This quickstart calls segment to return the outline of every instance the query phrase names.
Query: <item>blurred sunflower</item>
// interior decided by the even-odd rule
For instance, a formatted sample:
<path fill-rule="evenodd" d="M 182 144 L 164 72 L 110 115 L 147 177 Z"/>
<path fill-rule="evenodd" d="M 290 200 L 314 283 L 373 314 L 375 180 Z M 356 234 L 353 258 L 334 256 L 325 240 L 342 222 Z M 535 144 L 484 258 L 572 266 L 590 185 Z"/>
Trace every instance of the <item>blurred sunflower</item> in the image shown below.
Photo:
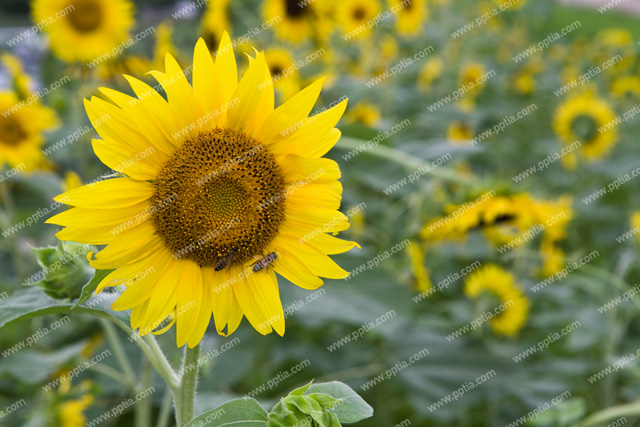
<path fill-rule="evenodd" d="M 355 107 L 349 110 L 345 116 L 345 118 L 350 122 L 362 123 L 370 127 L 374 127 L 378 125 L 380 121 L 381 113 L 379 108 L 375 105 L 368 102 L 362 101 L 357 103 Z"/>
<path fill-rule="evenodd" d="M 449 141 L 455 144 L 465 144 L 474 138 L 474 128 L 467 123 L 460 121 L 454 121 L 449 124 L 447 134 Z"/>
<path fill-rule="evenodd" d="M 206 43 L 208 48 L 211 52 L 215 52 L 219 45 L 223 34 L 226 31 L 231 33 L 231 22 L 229 18 L 229 6 L 230 0 L 208 0 L 207 7 L 200 25 L 200 32 Z"/>
<path fill-rule="evenodd" d="M 415 283 L 415 288 L 420 292 L 424 292 L 432 288 L 432 284 L 429 275 L 429 270 L 424 266 L 425 254 L 420 246 L 419 242 L 412 242 L 407 248 Z"/>
<path fill-rule="evenodd" d="M 556 109 L 553 125 L 554 131 L 563 143 L 570 145 L 577 141 L 581 142 L 580 150 L 588 160 L 592 161 L 605 156 L 616 142 L 618 137 L 616 128 L 605 126 L 617 117 L 608 103 L 589 92 L 581 94 L 568 99 Z M 571 156 L 572 152 L 563 157 Z"/>
<path fill-rule="evenodd" d="M 429 90 L 432 86 L 435 80 L 441 75 L 444 68 L 444 61 L 439 57 L 433 57 L 435 58 L 428 59 L 425 64 L 422 68 L 419 74 L 418 79 L 418 88 L 424 91 Z"/>
<path fill-rule="evenodd" d="M 380 5 L 377 0 L 344 0 L 337 5 L 337 19 L 345 33 L 347 33 L 353 38 L 367 37 L 371 32 L 371 28 L 366 24 L 380 13 Z"/>
<path fill-rule="evenodd" d="M 313 24 L 315 17 L 315 6 L 312 1 L 306 2 L 298 0 L 266 0 L 264 4 L 264 9 L 263 13 L 266 21 L 272 21 L 277 20 L 277 24 L 275 27 L 276 35 L 280 38 L 292 42 L 299 43 L 313 36 L 314 30 Z"/>
<path fill-rule="evenodd" d="M 18 98 L 23 99 L 29 98 L 32 94 L 33 82 L 30 76 L 24 72 L 22 63 L 18 57 L 6 52 L 2 52 L 0 55 L 0 61 L 8 71 L 8 73 L 11 79 L 11 83 L 13 90 L 17 93 Z"/>
<path fill-rule="evenodd" d="M 475 271 L 466 278 L 464 292 L 469 298 L 476 299 L 481 297 L 483 293 L 487 293 L 491 297 L 499 299 L 499 305 L 493 305 L 490 310 L 495 316 L 490 319 L 490 325 L 494 332 L 499 335 L 515 336 L 524 325 L 527 319 L 530 304 L 527 298 L 517 284 L 513 275 L 495 264 L 489 264 Z M 497 307 L 501 308 L 500 314 L 494 311 Z"/>
<path fill-rule="evenodd" d="M 6 163 L 13 167 L 23 164 L 26 171 L 41 168 L 47 168 L 48 163 L 41 149 L 44 139 L 41 133 L 52 130 L 58 126 L 58 120 L 54 110 L 37 102 L 30 104 L 21 102 L 16 94 L 11 91 L 0 91 L 0 167 Z"/>
<path fill-rule="evenodd" d="M 274 88 L 282 93 L 282 99 L 286 100 L 296 93 L 300 88 L 296 67 L 292 58 L 286 49 L 273 48 L 265 51 L 265 57 L 273 82 Z"/>
<path fill-rule="evenodd" d="M 391 10 L 397 10 L 396 17 L 396 26 L 397 30 L 400 35 L 413 36 L 417 35 L 422 29 L 423 24 L 427 17 L 426 0 L 389 0 L 389 5 Z"/>
<path fill-rule="evenodd" d="M 133 12 L 133 3 L 127 0 L 35 0 L 32 5 L 33 18 L 35 22 L 53 22 L 44 28 L 49 36 L 52 50 L 58 57 L 67 62 L 81 61 L 88 62 L 110 51 L 127 39 L 129 29 L 134 25 Z M 62 11 L 67 13 L 59 19 L 54 18 Z"/>
<path fill-rule="evenodd" d="M 611 92 L 616 95 L 622 98 L 627 97 L 634 99 L 640 98 L 640 76 L 626 76 L 615 79 L 611 86 Z"/>
<path fill-rule="evenodd" d="M 223 34 L 215 64 L 202 38 L 197 42 L 194 53 L 193 88 L 172 55 L 166 57 L 165 72 L 150 71 L 167 92 L 168 102 L 149 85 L 127 76 L 137 99 L 106 88 L 101 89 L 111 102 L 95 97 L 84 102 L 89 117 L 103 139 L 92 140 L 95 153 L 106 165 L 127 175 L 82 187 L 55 198 L 75 207 L 46 221 L 67 227 L 57 234 L 60 239 L 107 245 L 90 263 L 97 269 L 116 269 L 98 285 L 97 293 L 107 286 L 129 285 L 113 306 L 116 311 L 131 309 L 131 324 L 141 334 L 162 333 L 177 324 L 177 346 L 199 344 L 213 316 L 218 334 L 229 335 L 235 331 L 244 315 L 261 334 L 284 334 L 285 320 L 275 272 L 306 289 L 316 289 L 324 283 L 320 277 L 339 279 L 349 275 L 327 255 L 343 253 L 359 245 L 330 236 L 349 227 L 348 217 L 338 211 L 342 193 L 338 163 L 322 157 L 340 139 L 340 131 L 334 128 L 346 109 L 346 100 L 319 114 L 307 118 L 321 91 L 321 78 L 274 110 L 274 93 L 264 53 L 256 53 L 242 79 L 238 82 L 235 55 L 228 35 Z M 113 118 L 109 122 L 96 121 L 107 112 Z M 167 318 L 170 324 L 154 332 Z"/>

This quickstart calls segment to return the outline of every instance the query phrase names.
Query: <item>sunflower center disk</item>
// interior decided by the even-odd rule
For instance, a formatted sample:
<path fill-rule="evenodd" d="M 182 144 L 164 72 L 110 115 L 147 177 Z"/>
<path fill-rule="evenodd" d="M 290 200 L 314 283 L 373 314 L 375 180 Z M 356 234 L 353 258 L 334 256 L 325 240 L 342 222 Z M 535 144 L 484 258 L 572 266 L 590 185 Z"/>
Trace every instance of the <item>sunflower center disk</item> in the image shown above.
<path fill-rule="evenodd" d="M 275 236 L 284 217 L 285 187 L 283 174 L 273 155 L 262 145 L 244 133 L 218 128 L 188 140 L 184 144 L 162 168 L 155 183 L 156 190 L 153 197 L 152 220 L 158 233 L 176 258 L 190 259 L 202 266 L 216 266 L 224 259 L 225 265 L 240 264 L 256 256 L 264 255 L 266 246 Z"/>
<path fill-rule="evenodd" d="M 306 14 L 307 10 L 304 4 L 301 6 L 301 2 L 298 0 L 285 0 L 286 8 L 286 13 L 288 17 L 295 18 L 299 18 Z"/>
<path fill-rule="evenodd" d="M 583 142 L 587 144 L 593 140 L 597 134 L 598 128 L 598 124 L 592 117 L 585 115 L 580 115 L 573 121 L 571 125 L 573 133 Z"/>
<path fill-rule="evenodd" d="M 11 118 L 7 119 L 0 119 L 0 141 L 6 145 L 13 146 L 17 146 L 20 142 L 26 138 L 26 134 L 20 124 Z"/>
<path fill-rule="evenodd" d="M 75 9 L 68 15 L 70 23 L 77 31 L 87 33 L 96 30 L 100 25 L 102 21 L 102 17 L 103 13 L 101 5 L 96 0 L 82 0 L 82 1 L 74 3 Z"/>

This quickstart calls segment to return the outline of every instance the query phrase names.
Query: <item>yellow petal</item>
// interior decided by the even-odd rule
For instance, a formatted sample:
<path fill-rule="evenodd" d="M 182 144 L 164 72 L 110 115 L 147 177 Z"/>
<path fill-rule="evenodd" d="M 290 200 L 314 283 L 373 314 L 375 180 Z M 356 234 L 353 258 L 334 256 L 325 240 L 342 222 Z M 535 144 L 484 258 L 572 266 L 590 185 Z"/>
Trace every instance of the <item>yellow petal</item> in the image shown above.
<path fill-rule="evenodd" d="M 296 129 L 291 127 L 308 117 L 320 94 L 325 78 L 321 78 L 293 96 L 287 101 L 272 112 L 266 119 L 261 132 L 261 136 L 263 144 L 269 144 L 282 139 Z"/>
<path fill-rule="evenodd" d="M 240 308 L 251 324 L 258 332 L 264 335 L 271 333 L 272 329 L 266 315 L 262 311 L 258 302 L 257 297 L 246 279 L 233 284 L 233 290 Z"/>
<path fill-rule="evenodd" d="M 225 31 L 222 36 L 220 44 L 216 54 L 215 69 L 218 78 L 216 81 L 217 86 L 212 94 L 214 98 L 214 105 L 219 106 L 227 105 L 231 101 L 232 97 L 235 92 L 238 85 L 238 79 L 236 59 L 230 39 L 229 34 Z"/>
<path fill-rule="evenodd" d="M 118 209 L 131 206 L 144 201 L 152 197 L 154 192 L 154 186 L 149 183 L 128 178 L 116 178 L 101 181 L 80 187 L 59 195 L 54 198 L 58 202 L 77 207 L 107 209 Z"/>
<path fill-rule="evenodd" d="M 260 53 L 251 64 L 248 70 L 240 82 L 232 98 L 236 98 L 240 101 L 227 112 L 227 126 L 232 129 L 237 130 L 241 130 L 256 138 L 260 138 L 259 131 L 267 116 L 273 111 L 274 103 L 274 91 L 264 53 Z"/>
<path fill-rule="evenodd" d="M 149 220 L 137 225 L 118 234 L 106 247 L 96 254 L 96 259 L 90 261 L 90 265 L 97 269 L 108 269 L 115 268 L 138 261 L 158 251 L 164 247 L 164 243 L 160 237 L 156 233 L 155 227 Z"/>
<path fill-rule="evenodd" d="M 178 347 L 182 347 L 188 340 L 190 335 L 196 326 L 196 322 L 199 314 L 198 308 L 201 307 L 203 296 L 202 274 L 199 265 L 192 261 L 183 261 L 183 270 L 178 287 L 178 291 L 176 308 L 177 320 L 177 343 Z"/>
<path fill-rule="evenodd" d="M 284 336 L 285 326 L 285 318 L 281 301 L 276 277 L 274 272 L 268 269 L 266 269 L 257 273 L 249 274 L 248 279 L 249 286 L 262 312 L 266 317 L 265 322 L 271 325 L 280 336 Z"/>

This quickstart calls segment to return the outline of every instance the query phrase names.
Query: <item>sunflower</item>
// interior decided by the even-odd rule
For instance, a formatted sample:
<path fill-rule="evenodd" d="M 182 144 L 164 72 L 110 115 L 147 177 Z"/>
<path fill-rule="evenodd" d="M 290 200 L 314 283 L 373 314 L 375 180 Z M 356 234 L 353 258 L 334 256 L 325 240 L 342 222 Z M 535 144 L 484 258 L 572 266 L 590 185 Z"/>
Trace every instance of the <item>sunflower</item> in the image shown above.
<path fill-rule="evenodd" d="M 154 333 L 162 333 L 176 323 L 178 346 L 199 344 L 213 315 L 217 332 L 226 336 L 235 331 L 244 315 L 258 332 L 284 334 L 285 322 L 275 272 L 304 289 L 315 289 L 324 284 L 320 277 L 342 279 L 349 274 L 328 257 L 359 245 L 330 236 L 349 227 L 348 218 L 338 211 L 341 199 L 340 171 L 336 162 L 322 157 L 339 140 L 341 133 L 334 127 L 346 109 L 346 100 L 321 113 L 308 117 L 319 95 L 323 80 L 314 82 L 275 110 L 274 94 L 264 52 L 256 53 L 242 79 L 238 81 L 235 57 L 228 33 L 224 32 L 215 63 L 203 39 L 198 40 L 194 51 L 193 87 L 188 82 L 176 60 L 168 53 L 164 72 L 150 71 L 167 93 L 168 101 L 141 80 L 126 76 L 138 99 L 107 89 L 100 89 L 111 102 L 95 97 L 85 101 L 86 110 L 101 138 L 92 142 L 97 156 L 108 166 L 126 175 L 88 185 L 55 198 L 75 207 L 47 221 L 66 227 L 56 235 L 61 239 L 107 246 L 90 262 L 96 269 L 115 269 L 98 286 L 96 293 L 108 286 L 129 285 L 113 306 L 116 311 L 131 309 L 131 326 L 144 336 L 167 320 L 169 324 Z M 113 119 L 100 123 L 97 119 L 108 112 Z"/>
<path fill-rule="evenodd" d="M 412 272 L 413 272 L 415 286 L 418 291 L 423 292 L 427 291 L 433 287 L 429 275 L 429 270 L 424 266 L 425 254 L 418 242 L 412 242 L 407 248 L 407 252 L 410 260 Z"/>
<path fill-rule="evenodd" d="M 59 415 L 60 423 L 60 427 L 82 427 L 86 426 L 88 420 L 84 414 L 85 411 L 92 405 L 94 400 L 92 395 L 86 394 L 85 395 L 77 399 L 67 401 L 61 404 Z"/>
<path fill-rule="evenodd" d="M 488 293 L 490 297 L 497 298 L 500 305 L 492 306 L 490 312 L 496 316 L 490 319 L 491 327 L 496 334 L 514 337 L 526 322 L 529 309 L 529 301 L 517 284 L 513 275 L 495 264 L 489 264 L 477 270 L 468 276 L 465 282 L 464 292 L 469 298 L 478 299 L 484 293 Z M 500 312 L 495 312 L 500 306 Z"/>
<path fill-rule="evenodd" d="M 389 0 L 389 5 L 392 10 L 397 10 L 396 17 L 396 26 L 397 30 L 400 35 L 413 36 L 417 35 L 422 29 L 422 25 L 427 17 L 426 3 L 425 0 Z"/>
<path fill-rule="evenodd" d="M 359 38 L 368 36 L 371 31 L 371 27 L 367 23 L 376 17 L 380 11 L 380 6 L 377 0 L 346 0 L 337 5 L 337 19 L 345 33 L 349 34 L 353 38 Z"/>
<path fill-rule="evenodd" d="M 467 123 L 460 121 L 454 121 L 449 124 L 448 129 L 448 138 L 452 143 L 457 144 L 465 144 L 474 138 L 474 128 Z"/>
<path fill-rule="evenodd" d="M 67 62 L 81 61 L 88 62 L 110 51 L 126 40 L 128 33 L 134 22 L 133 15 L 133 4 L 128 0 L 35 0 L 32 6 L 34 22 L 53 22 L 44 29 L 49 35 L 52 50 L 58 57 Z M 56 15 L 66 11 L 60 19 L 56 19 Z"/>
<path fill-rule="evenodd" d="M 299 79 L 296 66 L 291 56 L 285 49 L 275 48 L 265 51 L 265 57 L 273 82 L 275 89 L 281 93 L 284 100 L 288 99 L 300 89 Z"/>
<path fill-rule="evenodd" d="M 612 83 L 611 88 L 611 92 L 615 95 L 621 98 L 627 97 L 633 99 L 640 98 L 640 77 L 636 76 L 625 76 L 617 79 Z"/>
<path fill-rule="evenodd" d="M 0 61 L 7 70 L 10 77 L 12 87 L 20 99 L 26 99 L 33 95 L 32 90 L 33 86 L 33 82 L 30 76 L 24 72 L 23 65 L 21 61 L 18 57 L 8 53 L 4 52 L 0 54 Z"/>
<path fill-rule="evenodd" d="M 570 98 L 556 109 L 553 127 L 558 136 L 565 144 L 570 145 L 577 141 L 581 142 L 581 151 L 587 159 L 591 161 L 603 157 L 617 141 L 617 131 L 615 127 L 604 127 L 617 117 L 609 104 L 591 93 L 587 92 Z"/>
<path fill-rule="evenodd" d="M 41 150 L 41 146 L 44 140 L 42 133 L 54 129 L 58 124 L 57 116 L 53 110 L 37 102 L 30 104 L 23 104 L 15 93 L 11 91 L 0 91 L 0 167 L 7 162 L 12 168 L 23 164 L 26 171 L 45 167 L 47 163 L 46 159 Z"/>
<path fill-rule="evenodd" d="M 374 127 L 378 125 L 380 121 L 381 113 L 379 108 L 375 105 L 369 102 L 361 101 L 344 116 L 351 122 L 361 123 L 365 125 L 370 127 Z"/>
<path fill-rule="evenodd" d="M 292 42 L 299 43 L 313 36 L 314 32 L 314 21 L 316 17 L 315 4 L 311 1 L 306 2 L 299 0 L 266 0 L 264 6 L 263 12 L 264 18 L 267 22 L 278 21 L 275 27 L 276 35 L 280 38 Z"/>
<path fill-rule="evenodd" d="M 207 7 L 200 25 L 200 31 L 210 51 L 215 51 L 219 45 L 222 35 L 226 31 L 231 32 L 231 25 L 229 17 L 229 4 L 230 0 L 211 0 L 207 3 Z"/>
<path fill-rule="evenodd" d="M 418 88 L 424 91 L 430 90 L 435 80 L 441 75 L 444 68 L 444 61 L 439 57 L 435 57 L 428 60 L 422 68 L 419 74 L 418 79 Z"/>

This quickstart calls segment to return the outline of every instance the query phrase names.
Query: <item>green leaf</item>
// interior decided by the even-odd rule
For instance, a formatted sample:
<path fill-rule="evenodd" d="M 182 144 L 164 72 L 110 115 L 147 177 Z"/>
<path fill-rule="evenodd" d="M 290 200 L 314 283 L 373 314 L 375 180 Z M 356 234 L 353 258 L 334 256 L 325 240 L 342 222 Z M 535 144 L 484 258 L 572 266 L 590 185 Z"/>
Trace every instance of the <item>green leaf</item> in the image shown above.
<path fill-rule="evenodd" d="M 267 413 L 259 404 L 255 399 L 238 399 L 224 404 L 217 408 L 207 412 L 190 421 L 185 427 L 223 427 L 227 426 L 240 427 L 264 427 L 267 423 Z"/>
<path fill-rule="evenodd" d="M 341 400 L 332 410 L 340 422 L 345 424 L 354 423 L 373 416 L 373 408 L 361 398 L 358 394 L 345 384 L 340 382 L 330 382 L 328 383 L 320 383 L 311 385 L 305 394 L 319 393 L 328 395 Z"/>
<path fill-rule="evenodd" d="M 9 297 L 0 301 L 0 328 L 21 321 L 49 314 L 64 314 L 69 313 L 88 314 L 114 321 L 117 325 L 126 330 L 130 331 L 129 324 L 129 314 L 126 312 L 116 312 L 109 308 L 117 296 L 115 295 L 104 294 L 99 300 L 93 301 L 91 305 L 83 304 L 77 306 L 73 301 L 53 299 L 45 294 L 38 288 L 32 287 L 26 289 L 17 291 Z"/>
<path fill-rule="evenodd" d="M 89 300 L 94 293 L 98 285 L 104 278 L 110 274 L 114 270 L 96 270 L 93 277 L 83 288 L 80 296 L 74 307 L 75 308 L 79 305 Z"/>

